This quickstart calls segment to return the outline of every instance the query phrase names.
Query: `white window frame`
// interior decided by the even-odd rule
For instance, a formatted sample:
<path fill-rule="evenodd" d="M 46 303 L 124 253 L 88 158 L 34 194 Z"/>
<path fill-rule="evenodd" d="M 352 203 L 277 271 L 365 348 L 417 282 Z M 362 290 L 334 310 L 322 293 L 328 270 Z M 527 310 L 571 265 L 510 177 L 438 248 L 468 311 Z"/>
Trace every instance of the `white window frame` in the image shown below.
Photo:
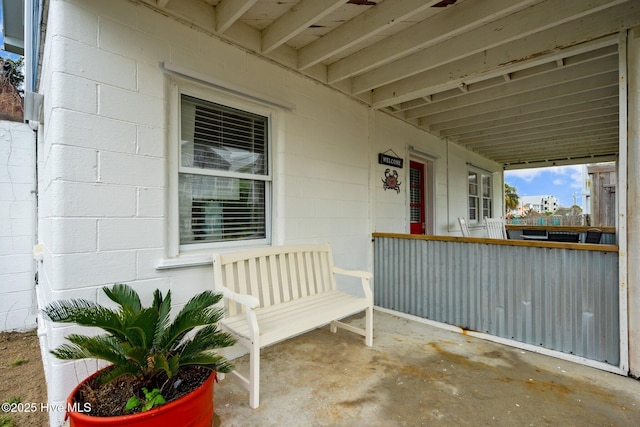
<path fill-rule="evenodd" d="M 485 218 L 492 218 L 495 201 L 493 186 L 493 178 L 492 174 L 475 168 L 469 168 L 466 177 L 467 193 L 466 204 L 467 218 L 469 223 L 479 225 L 484 223 Z M 469 175 L 476 175 L 477 194 L 471 194 L 469 182 Z M 475 199 L 476 218 L 472 219 L 470 202 L 471 198 Z M 489 199 L 489 216 L 484 216 L 484 201 Z M 489 197 L 485 197 L 484 194 L 485 187 L 488 187 Z M 484 180 L 488 179 L 488 183 L 486 186 Z"/>
<path fill-rule="evenodd" d="M 169 78 L 169 112 L 167 157 L 168 161 L 168 190 L 167 205 L 168 217 L 167 256 L 171 258 L 206 251 L 207 255 L 213 249 L 269 245 L 272 241 L 273 225 L 274 190 L 275 188 L 273 176 L 274 160 L 272 155 L 275 151 L 273 134 L 277 119 L 277 110 L 213 88 L 209 86 L 175 78 Z M 179 215 L 179 173 L 194 173 L 193 168 L 183 167 L 180 161 L 181 119 L 181 98 L 182 94 L 206 101 L 267 117 L 268 121 L 267 146 L 265 152 L 268 158 L 267 167 L 267 174 L 259 176 L 227 171 L 216 171 L 215 175 L 223 177 L 256 179 L 265 181 L 265 237 L 260 239 L 226 241 L 222 242 L 209 242 L 180 244 Z M 202 175 L 211 175 L 209 170 Z"/>

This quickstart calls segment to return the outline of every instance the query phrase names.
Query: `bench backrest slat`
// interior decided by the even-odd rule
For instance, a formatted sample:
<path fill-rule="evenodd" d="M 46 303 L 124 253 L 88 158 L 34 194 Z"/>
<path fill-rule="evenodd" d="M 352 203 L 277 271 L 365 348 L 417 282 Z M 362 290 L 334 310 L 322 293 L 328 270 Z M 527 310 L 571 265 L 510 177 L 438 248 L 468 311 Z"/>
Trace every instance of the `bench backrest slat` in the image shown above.
<path fill-rule="evenodd" d="M 215 282 L 221 281 L 224 286 L 235 292 L 255 296 L 260 302 L 260 307 L 265 307 L 332 290 L 336 288 L 333 272 L 333 260 L 329 244 L 312 245 L 277 246 L 240 252 L 214 254 L 214 262 Z M 234 315 L 241 312 L 241 306 L 229 301 L 227 308 L 229 315 Z"/>

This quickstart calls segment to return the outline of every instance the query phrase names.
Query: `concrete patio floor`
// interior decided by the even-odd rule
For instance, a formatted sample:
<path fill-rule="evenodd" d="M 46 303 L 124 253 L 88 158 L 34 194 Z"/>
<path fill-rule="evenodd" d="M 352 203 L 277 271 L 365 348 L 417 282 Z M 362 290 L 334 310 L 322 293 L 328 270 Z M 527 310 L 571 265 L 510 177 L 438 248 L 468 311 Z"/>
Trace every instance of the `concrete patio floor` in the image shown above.
<path fill-rule="evenodd" d="M 325 327 L 262 350 L 261 397 L 259 409 L 251 409 L 248 404 L 248 393 L 229 377 L 215 385 L 215 426 L 222 426 L 576 426 L 640 426 L 640 381 L 562 360 L 498 344 L 376 311 L 374 325 L 374 347 L 365 347 L 363 338 L 343 330 L 334 335 Z M 240 372 L 247 372 L 248 356 L 235 360 Z M 363 319 L 355 318 L 351 322 L 361 323 Z"/>

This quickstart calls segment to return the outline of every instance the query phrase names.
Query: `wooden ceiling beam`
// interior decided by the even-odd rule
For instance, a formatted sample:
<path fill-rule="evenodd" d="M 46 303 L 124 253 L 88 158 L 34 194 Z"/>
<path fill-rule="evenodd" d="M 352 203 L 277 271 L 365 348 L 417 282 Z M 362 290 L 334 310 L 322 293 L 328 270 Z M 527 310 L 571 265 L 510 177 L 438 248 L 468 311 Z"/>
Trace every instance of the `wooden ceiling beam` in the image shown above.
<path fill-rule="evenodd" d="M 424 125 L 430 125 L 433 131 L 441 131 L 458 127 L 467 126 L 476 126 L 484 123 L 489 124 L 497 121 L 517 123 L 521 119 L 533 114 L 543 114 L 546 112 L 551 112 L 558 108 L 566 109 L 570 111 L 577 111 L 584 106 L 596 104 L 600 102 L 604 105 L 617 105 L 617 99 L 619 90 L 617 86 L 610 86 L 603 88 L 599 88 L 584 92 L 570 94 L 564 97 L 556 98 L 557 106 L 551 107 L 546 100 L 525 105 L 520 105 L 506 110 L 481 112 L 472 117 L 465 117 L 460 119 L 448 120 L 438 123 L 420 123 Z"/>
<path fill-rule="evenodd" d="M 383 2 L 343 24 L 324 36 L 298 50 L 299 60 L 298 68 L 302 70 L 325 60 L 377 34 L 387 30 L 391 27 L 429 8 L 439 0 L 407 0 L 399 2 Z"/>
<path fill-rule="evenodd" d="M 598 126 L 618 126 L 618 114 L 617 109 L 610 114 L 594 116 L 582 116 L 571 120 L 553 123 L 543 123 L 536 126 L 524 127 L 513 130 L 472 136 L 458 137 L 455 140 L 456 143 L 466 146 L 471 147 L 488 143 L 499 142 L 506 140 L 511 140 L 515 137 L 523 139 L 536 137 L 540 136 L 544 137 L 557 132 L 569 132 L 573 130 L 581 131 L 585 129 L 594 128 Z"/>
<path fill-rule="evenodd" d="M 614 71 L 569 82 L 563 85 L 547 87 L 542 88 L 538 90 L 521 93 L 516 96 L 512 96 L 508 97 L 489 100 L 483 104 L 463 106 L 454 110 L 431 114 L 420 119 L 420 121 L 429 124 L 475 116 L 485 111 L 491 111 L 510 110 L 516 107 L 541 102 L 548 108 L 554 107 L 558 105 L 553 100 L 574 94 L 591 91 L 595 89 L 607 87 L 618 87 L 618 72 Z"/>
<path fill-rule="evenodd" d="M 618 3 L 624 0 L 596 0 L 588 2 L 559 2 L 552 0 L 548 0 L 448 39 L 444 42 L 430 47 L 359 76 L 353 78 L 353 93 L 359 93 L 370 90 L 436 67 L 455 60 L 501 46 L 502 54 L 508 58 L 502 64 L 521 58 L 527 58 L 531 53 L 535 54 L 555 49 L 559 46 L 573 44 L 610 33 L 612 24 L 602 15 L 609 14 L 617 18 L 615 11 L 627 13 L 627 8 L 611 8 L 602 13 L 595 13 L 614 3 Z M 512 42 L 523 39 L 527 42 L 524 48 L 528 53 L 524 55 L 505 46 Z M 590 21 L 584 23 L 580 18 Z M 535 34 L 537 37 L 526 37 Z"/>
<path fill-rule="evenodd" d="M 308 28 L 311 25 L 345 4 L 348 0 L 303 0 L 294 6 L 286 13 L 272 23 L 262 31 L 262 54 L 268 54 L 278 47 Z"/>
<path fill-rule="evenodd" d="M 546 110 L 534 113 L 524 116 L 517 116 L 504 121 L 495 120 L 484 125 L 467 126 L 462 128 L 455 128 L 440 132 L 440 136 L 454 138 L 458 141 L 462 141 L 466 138 L 482 136 L 496 135 L 505 132 L 520 130 L 524 130 L 561 123 L 567 123 L 586 118 L 597 118 L 601 116 L 606 116 L 614 114 L 618 114 L 618 105 L 602 106 L 602 102 L 588 103 L 594 105 L 598 104 L 598 108 L 585 109 L 582 104 L 574 107 L 580 107 L 574 112 L 568 112 L 568 109 L 563 107 L 556 109 Z"/>
<path fill-rule="evenodd" d="M 333 83 L 354 76 L 441 42 L 447 39 L 465 32 L 530 5 L 540 0 L 528 0 L 515 2 L 511 0 L 484 0 L 480 2 L 467 2 L 459 7 L 455 5 L 445 9 L 440 13 L 380 41 L 330 65 L 328 69 L 328 82 Z"/>
<path fill-rule="evenodd" d="M 618 59 L 616 55 L 576 66 L 566 67 L 521 80 L 516 80 L 493 87 L 489 90 L 473 91 L 464 96 L 459 96 L 406 111 L 405 117 L 409 119 L 422 117 L 441 112 L 453 110 L 462 106 L 468 106 L 482 104 L 496 99 L 515 96 L 528 92 L 537 91 L 542 88 L 563 85 L 573 81 L 596 76 L 605 73 L 616 72 L 618 68 Z"/>
<path fill-rule="evenodd" d="M 243 14 L 255 4 L 256 4 L 258 0 L 246 0 L 242 1 L 238 0 L 221 0 L 215 8 L 216 14 L 216 31 L 219 33 L 223 33 L 229 29 Z"/>

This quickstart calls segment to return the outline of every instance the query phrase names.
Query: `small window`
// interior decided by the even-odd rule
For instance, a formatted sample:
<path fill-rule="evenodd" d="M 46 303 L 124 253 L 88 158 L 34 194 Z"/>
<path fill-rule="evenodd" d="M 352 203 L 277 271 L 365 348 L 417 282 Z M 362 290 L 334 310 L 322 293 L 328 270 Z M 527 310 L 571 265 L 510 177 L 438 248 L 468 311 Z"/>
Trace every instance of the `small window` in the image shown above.
<path fill-rule="evenodd" d="M 470 222 L 478 221 L 479 196 L 478 185 L 478 174 L 474 172 L 469 171 L 468 176 L 468 213 Z"/>
<path fill-rule="evenodd" d="M 236 242 L 250 240 L 267 241 L 269 231 L 268 224 L 271 188 L 271 180 L 269 164 L 269 117 L 180 94 L 180 139 L 178 176 L 179 242 L 181 246 L 208 243 Z"/>
<path fill-rule="evenodd" d="M 491 177 L 487 175 L 482 175 L 482 218 L 490 218 L 492 210 L 492 194 Z"/>
<path fill-rule="evenodd" d="M 479 223 L 483 222 L 484 218 L 490 218 L 492 215 L 493 200 L 492 193 L 492 180 L 491 175 L 481 173 L 474 171 L 468 171 L 468 214 L 469 222 L 474 223 Z"/>

